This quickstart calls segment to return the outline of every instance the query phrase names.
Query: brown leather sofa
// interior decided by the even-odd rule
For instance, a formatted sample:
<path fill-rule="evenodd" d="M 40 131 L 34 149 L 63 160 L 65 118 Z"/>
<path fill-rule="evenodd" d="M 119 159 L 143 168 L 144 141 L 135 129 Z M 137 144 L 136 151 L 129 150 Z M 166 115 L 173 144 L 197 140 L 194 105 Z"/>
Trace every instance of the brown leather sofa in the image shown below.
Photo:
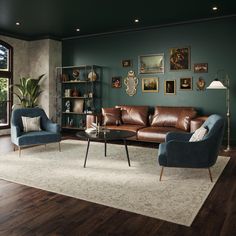
<path fill-rule="evenodd" d="M 194 107 L 176 107 L 158 106 L 154 107 L 154 113 L 151 113 L 148 106 L 131 106 L 126 105 L 122 106 L 117 106 L 113 108 L 102 108 L 102 115 L 99 121 L 109 129 L 134 131 L 137 135 L 131 138 L 133 140 L 149 142 L 155 142 L 160 143 L 165 141 L 166 134 L 171 131 L 178 132 L 192 132 L 201 126 L 207 117 L 197 117 L 197 113 Z M 88 117 L 87 124 L 91 124 L 96 119 L 93 117 Z"/>

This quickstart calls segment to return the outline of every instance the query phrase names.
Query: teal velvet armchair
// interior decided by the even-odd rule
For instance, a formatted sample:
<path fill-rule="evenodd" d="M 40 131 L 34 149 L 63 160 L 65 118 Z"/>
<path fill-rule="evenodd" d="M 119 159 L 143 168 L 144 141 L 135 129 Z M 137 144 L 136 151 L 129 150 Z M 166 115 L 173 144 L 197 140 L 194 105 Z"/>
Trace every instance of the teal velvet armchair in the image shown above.
<path fill-rule="evenodd" d="M 211 181 L 212 181 L 212 177 L 210 169 L 216 162 L 219 152 L 223 137 L 224 131 L 224 119 L 220 116 L 215 114 L 211 116 L 201 125 L 209 131 L 207 133 L 201 141 L 193 142 L 188 142 L 193 133 L 175 133 L 171 132 L 167 134 L 165 143 L 160 144 L 159 146 L 158 161 L 161 167 L 160 182 L 163 174 L 164 167 L 172 167 L 195 168 L 204 168 L 208 169 Z"/>
<path fill-rule="evenodd" d="M 21 148 L 26 146 L 41 145 L 45 145 L 49 143 L 58 142 L 59 144 L 59 151 L 61 151 L 60 145 L 61 137 L 60 131 L 60 127 L 59 125 L 54 123 L 50 120 L 48 118 L 43 109 L 39 108 L 21 108 L 13 110 L 11 120 L 11 140 L 14 145 L 14 151 L 16 145 L 19 149 L 19 157 L 21 154 Z M 24 132 L 23 129 L 22 116 L 29 117 L 35 117 L 40 116 L 40 125 L 42 130 L 40 131 Z"/>

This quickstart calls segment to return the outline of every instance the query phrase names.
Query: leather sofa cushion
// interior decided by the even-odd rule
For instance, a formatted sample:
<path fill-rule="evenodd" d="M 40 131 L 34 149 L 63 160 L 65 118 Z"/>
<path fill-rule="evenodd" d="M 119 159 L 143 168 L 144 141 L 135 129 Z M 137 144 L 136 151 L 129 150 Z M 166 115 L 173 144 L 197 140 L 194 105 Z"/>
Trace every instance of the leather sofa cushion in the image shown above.
<path fill-rule="evenodd" d="M 121 109 L 119 108 L 102 108 L 103 124 L 104 125 L 116 125 L 116 122 L 119 122 L 120 125 L 121 121 Z"/>
<path fill-rule="evenodd" d="M 187 107 L 167 107 L 157 106 L 159 107 L 155 107 L 155 110 L 151 124 L 152 127 L 174 127 L 178 129 L 181 129 L 185 131 L 188 131 L 190 126 L 190 120 L 195 117 L 196 117 L 197 112 L 193 109 L 195 108 Z"/>
<path fill-rule="evenodd" d="M 208 116 L 200 116 L 202 117 L 198 117 L 196 118 L 191 120 L 190 125 L 190 131 L 191 133 L 198 129 L 199 128 L 200 128 L 203 123 L 207 120 Z"/>
<path fill-rule="evenodd" d="M 129 124 L 136 125 L 147 126 L 148 120 L 148 106 L 116 106 L 116 108 L 120 108 L 121 110 L 121 119 L 124 125 L 125 124 Z"/>
<path fill-rule="evenodd" d="M 137 140 L 149 142 L 156 142 L 160 143 L 165 142 L 166 134 L 169 132 L 185 132 L 182 130 L 178 129 L 174 127 L 145 127 L 147 128 L 140 129 L 138 130 L 137 139 Z"/>

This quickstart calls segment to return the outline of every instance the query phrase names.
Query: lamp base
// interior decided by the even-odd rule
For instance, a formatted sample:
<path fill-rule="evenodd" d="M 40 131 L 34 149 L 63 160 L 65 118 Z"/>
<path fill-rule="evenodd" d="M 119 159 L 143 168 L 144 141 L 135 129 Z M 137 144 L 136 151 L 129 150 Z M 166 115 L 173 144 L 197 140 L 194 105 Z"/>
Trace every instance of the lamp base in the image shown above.
<path fill-rule="evenodd" d="M 228 152 L 232 150 L 231 149 L 229 145 L 228 145 L 226 149 L 224 149 L 224 152 Z"/>

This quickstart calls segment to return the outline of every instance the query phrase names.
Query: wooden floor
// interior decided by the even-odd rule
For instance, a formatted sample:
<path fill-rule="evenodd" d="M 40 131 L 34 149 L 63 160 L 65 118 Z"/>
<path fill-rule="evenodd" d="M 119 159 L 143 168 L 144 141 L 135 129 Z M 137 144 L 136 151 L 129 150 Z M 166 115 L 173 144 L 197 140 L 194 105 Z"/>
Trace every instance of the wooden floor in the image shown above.
<path fill-rule="evenodd" d="M 163 235 L 167 236 L 172 235 L 180 236 L 189 235 L 204 235 L 215 236 L 220 235 L 231 236 L 236 235 L 236 151 L 232 151 L 230 155 L 232 157 L 214 188 L 195 219 L 191 227 L 187 227 L 140 215 L 72 198 L 9 182 L 0 179 L 0 235 L 4 235 L 9 236 L 14 235 L 18 236 L 23 235 L 67 235 L 128 235 L 146 235 Z M 9 152 L 13 149 L 10 143 L 9 137 L 0 137 L 0 154 Z"/>

